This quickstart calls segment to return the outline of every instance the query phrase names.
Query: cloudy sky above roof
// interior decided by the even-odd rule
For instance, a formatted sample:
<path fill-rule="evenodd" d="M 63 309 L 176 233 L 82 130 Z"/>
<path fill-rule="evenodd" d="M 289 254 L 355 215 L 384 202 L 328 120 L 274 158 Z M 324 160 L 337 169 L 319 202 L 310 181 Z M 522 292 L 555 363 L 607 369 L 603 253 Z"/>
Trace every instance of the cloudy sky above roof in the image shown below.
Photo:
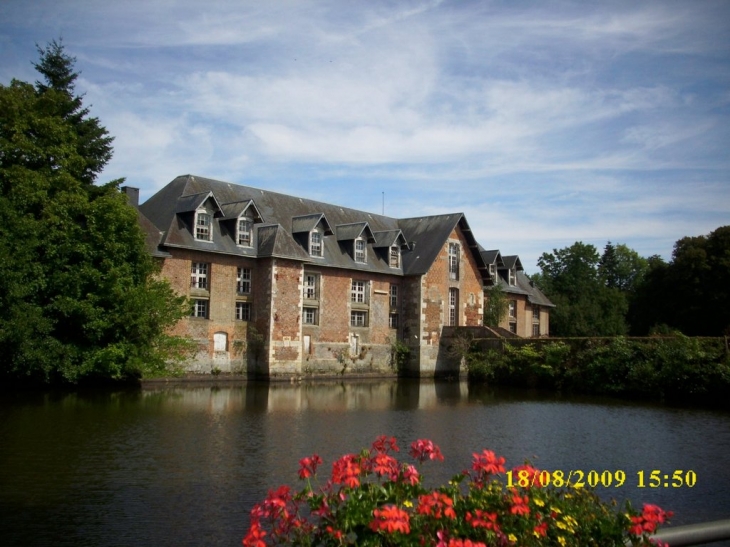
<path fill-rule="evenodd" d="M 36 45 L 60 38 L 82 73 L 77 88 L 115 139 L 115 155 L 100 180 L 124 177 L 145 199 L 176 176 L 189 173 L 273 190 L 400 218 L 463 211 L 479 242 L 486 248 L 519 255 L 528 273 L 534 273 L 540 253 L 582 241 L 602 249 L 606 242 L 625 243 L 644 256 L 658 254 L 669 260 L 674 242 L 683 236 L 706 234 L 730 221 L 730 3 L 724 0 L 595 2 L 577 1 L 299 1 L 87 0 L 3 0 L 0 4 L 0 83 L 35 80 Z"/>

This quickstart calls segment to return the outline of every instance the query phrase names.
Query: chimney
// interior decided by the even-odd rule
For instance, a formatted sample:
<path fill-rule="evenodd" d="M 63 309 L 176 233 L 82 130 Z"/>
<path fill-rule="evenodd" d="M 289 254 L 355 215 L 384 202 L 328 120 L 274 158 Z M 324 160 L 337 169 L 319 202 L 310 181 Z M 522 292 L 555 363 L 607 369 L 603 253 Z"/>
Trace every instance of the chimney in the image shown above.
<path fill-rule="evenodd" d="M 138 207 L 139 205 L 139 189 L 134 187 L 126 186 L 121 187 L 121 191 L 126 194 L 129 202 L 131 206 Z"/>

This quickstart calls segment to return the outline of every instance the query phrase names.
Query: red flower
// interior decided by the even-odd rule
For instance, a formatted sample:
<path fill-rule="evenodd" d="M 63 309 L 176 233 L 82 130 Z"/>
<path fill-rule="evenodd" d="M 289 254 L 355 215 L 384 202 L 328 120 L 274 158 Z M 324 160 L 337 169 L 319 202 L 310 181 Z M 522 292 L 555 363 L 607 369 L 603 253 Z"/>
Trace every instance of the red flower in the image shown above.
<path fill-rule="evenodd" d="M 344 537 L 344 533 L 342 531 L 334 529 L 332 526 L 326 526 L 326 531 L 335 538 L 335 539 L 340 540 Z"/>
<path fill-rule="evenodd" d="M 510 509 L 510 513 L 518 515 L 528 515 L 530 511 L 528 505 L 527 505 L 529 500 L 527 496 L 522 497 L 513 493 L 512 500 L 513 504 Z"/>
<path fill-rule="evenodd" d="M 374 531 L 383 531 L 387 533 L 399 532 L 405 534 L 410 534 L 409 514 L 393 505 L 387 505 L 379 509 L 373 511 L 374 520 L 370 524 L 370 528 Z"/>
<path fill-rule="evenodd" d="M 498 517 L 497 513 L 489 513 L 476 508 L 473 515 L 471 512 L 467 512 L 465 516 L 465 520 L 470 523 L 473 528 L 483 528 L 490 530 L 498 531 L 497 519 Z"/>
<path fill-rule="evenodd" d="M 639 536 L 645 533 L 650 534 L 655 532 L 658 525 L 667 522 L 674 514 L 670 511 L 665 511 L 653 504 L 644 504 L 642 514 L 643 515 L 631 517 L 632 525 L 629 531 L 633 534 Z"/>
<path fill-rule="evenodd" d="M 322 464 L 322 459 L 316 454 L 309 457 L 302 458 L 299 462 L 300 466 L 299 475 L 300 479 L 308 478 L 316 474 L 316 470 L 318 466 Z"/>
<path fill-rule="evenodd" d="M 247 534 L 242 541 L 242 544 L 247 547 L 266 547 L 266 544 L 263 538 L 266 536 L 266 532 L 261 528 L 260 524 L 257 520 L 253 520 Z"/>
<path fill-rule="evenodd" d="M 372 464 L 373 471 L 379 476 L 388 475 L 393 480 L 397 479 L 399 470 L 398 467 L 398 461 L 394 458 L 384 453 L 377 453 L 373 459 Z"/>
<path fill-rule="evenodd" d="M 453 500 L 445 494 L 438 492 L 433 492 L 419 496 L 418 500 L 419 504 L 417 510 L 418 513 L 439 519 L 445 517 L 452 519 L 456 519 L 456 514 L 453 508 Z"/>
<path fill-rule="evenodd" d="M 348 454 L 341 457 L 340 459 L 333 463 L 332 482 L 336 484 L 343 484 L 350 488 L 355 488 L 360 485 L 360 476 L 363 471 L 358 456 L 353 454 Z"/>
<path fill-rule="evenodd" d="M 437 459 L 443 462 L 444 458 L 439 447 L 429 440 L 422 439 L 415 441 L 411 444 L 410 455 L 422 463 L 427 459 Z"/>
<path fill-rule="evenodd" d="M 530 487 L 543 487 L 549 484 L 549 476 L 543 477 L 543 472 L 529 465 L 526 464 L 513 468 L 513 477 L 515 477 L 515 482 L 519 485 L 527 484 Z M 548 481 L 545 485 L 542 481 L 545 477 Z"/>
<path fill-rule="evenodd" d="M 547 535 L 548 523 L 546 522 L 542 522 L 534 527 L 534 533 L 538 535 L 544 537 Z"/>
<path fill-rule="evenodd" d="M 493 451 L 483 450 L 482 454 L 473 454 L 474 461 L 473 462 L 472 467 L 475 471 L 489 475 L 501 473 L 505 472 L 504 464 L 505 462 L 505 457 L 497 457 Z"/>
<path fill-rule="evenodd" d="M 382 454 L 387 453 L 391 450 L 395 452 L 399 452 L 399 447 L 397 446 L 395 437 L 388 437 L 383 435 L 378 437 L 373 443 L 372 446 L 375 451 Z"/>

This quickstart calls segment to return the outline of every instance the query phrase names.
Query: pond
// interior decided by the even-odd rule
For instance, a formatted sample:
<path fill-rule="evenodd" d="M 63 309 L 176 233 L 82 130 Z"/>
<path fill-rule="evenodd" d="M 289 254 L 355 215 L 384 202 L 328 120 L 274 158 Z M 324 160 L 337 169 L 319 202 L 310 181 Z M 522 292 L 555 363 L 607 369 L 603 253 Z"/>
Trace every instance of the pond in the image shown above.
<path fill-rule="evenodd" d="M 472 453 L 488 448 L 507 458 L 508 467 L 529 460 L 542 470 L 625 471 L 628 480 L 621 488 L 598 488 L 602 497 L 654 503 L 675 512 L 674 525 L 730 518 L 730 415 L 726 412 L 582 397 L 568 397 L 451 382 L 381 380 L 348 383 L 176 385 L 166 384 L 134 391 L 6 394 L 0 395 L 0 536 L 3 546 L 238 545 L 247 529 L 249 509 L 271 489 L 283 483 L 297 485 L 298 460 L 317 451 L 325 461 L 325 473 L 335 458 L 368 446 L 379 434 L 397 437 L 405 460 L 409 443 L 425 437 L 439 445 L 446 458 L 443 463 L 429 462 L 423 470 L 429 482 L 441 483 L 470 465 Z M 652 470 L 694 472 L 698 478 L 694 487 L 638 487 L 642 475 L 646 484 Z"/>

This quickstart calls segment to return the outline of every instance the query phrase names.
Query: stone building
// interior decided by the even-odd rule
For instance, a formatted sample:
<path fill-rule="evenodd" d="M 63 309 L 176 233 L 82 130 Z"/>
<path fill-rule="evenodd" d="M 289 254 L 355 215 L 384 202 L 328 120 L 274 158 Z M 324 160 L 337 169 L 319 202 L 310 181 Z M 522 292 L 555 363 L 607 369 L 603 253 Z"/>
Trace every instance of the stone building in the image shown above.
<path fill-rule="evenodd" d="M 534 338 L 547 337 L 549 333 L 550 310 L 556 306 L 536 287 L 525 273 L 518 255 L 502 256 L 499 250 L 492 250 L 488 251 L 481 249 L 481 256 L 489 271 L 489 286 L 499 284 L 507 297 L 508 305 L 507 313 L 498 326 L 521 337 L 530 337 Z"/>
<path fill-rule="evenodd" d="M 442 329 L 448 326 L 477 326 L 482 324 L 485 285 L 494 281 L 465 216 L 461 213 L 398 219 L 250 187 L 188 175 L 178 177 L 138 207 L 151 253 L 161 261 L 162 273 L 177 292 L 191 298 L 192 314 L 175 326 L 175 333 L 195 339 L 198 349 L 188 368 L 202 373 L 217 370 L 243 373 L 253 377 L 294 376 L 312 374 L 397 373 L 416 376 L 434 376 L 458 373 L 441 344 Z M 404 346 L 410 349 L 408 361 L 396 367 L 392 350 Z M 134 203 L 135 189 L 125 189 Z"/>

